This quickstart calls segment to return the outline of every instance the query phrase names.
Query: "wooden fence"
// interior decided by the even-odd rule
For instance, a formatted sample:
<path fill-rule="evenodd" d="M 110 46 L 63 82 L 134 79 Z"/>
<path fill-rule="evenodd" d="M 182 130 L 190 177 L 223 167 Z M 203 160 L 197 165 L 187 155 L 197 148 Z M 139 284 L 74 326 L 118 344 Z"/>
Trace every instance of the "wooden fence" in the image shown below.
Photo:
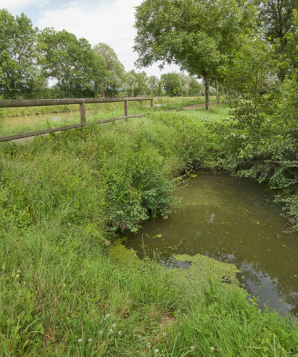
<path fill-rule="evenodd" d="M 9 141 L 24 138 L 56 132 L 58 132 L 75 128 L 82 127 L 92 124 L 103 124 L 120 120 L 125 119 L 128 123 L 128 118 L 137 117 L 143 116 L 145 114 L 131 115 L 128 114 L 128 101 L 151 101 L 151 108 L 153 111 L 154 105 L 152 97 L 142 97 L 138 98 L 134 97 L 135 98 L 124 98 L 98 99 L 94 98 L 74 99 L 51 99 L 29 100 L 0 100 L 0 108 L 18 107 L 22 107 L 62 105 L 76 104 L 80 105 L 80 113 L 81 123 L 68 126 L 60 127 L 32 132 L 2 137 L 0 137 L 0 142 Z M 124 116 L 109 119 L 90 123 L 86 122 L 86 118 L 85 103 L 112 103 L 114 102 L 124 102 Z"/>

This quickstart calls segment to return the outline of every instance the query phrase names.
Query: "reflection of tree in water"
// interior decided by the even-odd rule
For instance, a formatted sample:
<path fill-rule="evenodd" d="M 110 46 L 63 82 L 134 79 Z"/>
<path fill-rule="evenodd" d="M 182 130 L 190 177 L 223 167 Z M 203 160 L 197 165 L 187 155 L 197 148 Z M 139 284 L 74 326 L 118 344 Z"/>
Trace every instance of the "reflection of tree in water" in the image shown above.
<path fill-rule="evenodd" d="M 257 271 L 254 264 L 247 264 L 245 263 L 241 265 L 241 274 L 245 277 L 244 282 L 244 286 L 247 291 L 252 295 L 256 296 L 260 296 L 261 300 L 266 301 L 266 297 L 272 300 L 269 304 L 277 308 L 277 306 L 286 306 L 286 310 L 290 309 L 293 314 L 298 314 L 298 292 L 292 291 L 286 286 L 276 279 L 272 279 L 272 277 L 265 273 L 259 270 Z"/>

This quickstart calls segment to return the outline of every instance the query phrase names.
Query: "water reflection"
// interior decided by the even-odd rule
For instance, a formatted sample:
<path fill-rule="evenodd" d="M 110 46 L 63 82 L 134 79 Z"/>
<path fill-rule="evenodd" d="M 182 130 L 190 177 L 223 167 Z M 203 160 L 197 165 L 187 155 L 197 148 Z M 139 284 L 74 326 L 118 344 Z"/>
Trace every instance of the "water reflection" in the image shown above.
<path fill-rule="evenodd" d="M 173 254 L 183 254 L 194 255 L 199 253 L 218 260 L 235 264 L 239 269 L 243 277 L 242 282 L 250 293 L 260 298 L 260 305 L 267 304 L 283 313 L 290 311 L 298 315 L 298 235 L 283 233 L 288 228 L 286 220 L 280 217 L 280 207 L 273 203 L 273 194 L 261 186 L 249 180 L 241 180 L 226 176 L 203 175 L 190 180 L 185 187 L 179 190 L 178 194 L 183 199 L 180 209 L 167 220 L 159 218 L 147 221 L 141 231 L 137 234 L 129 234 L 126 245 L 136 250 L 141 257 L 144 253 L 141 246 L 145 246 L 151 256 L 155 253 L 159 262 L 169 268 L 178 267 L 173 258 Z"/>

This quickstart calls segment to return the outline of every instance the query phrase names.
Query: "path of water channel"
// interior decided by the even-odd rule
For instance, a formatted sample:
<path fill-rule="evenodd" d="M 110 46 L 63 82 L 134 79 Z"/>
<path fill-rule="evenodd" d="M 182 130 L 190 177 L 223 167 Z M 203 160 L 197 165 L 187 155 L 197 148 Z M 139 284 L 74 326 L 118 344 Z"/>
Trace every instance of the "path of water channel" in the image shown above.
<path fill-rule="evenodd" d="M 151 256 L 155 253 L 160 264 L 170 268 L 188 268 L 186 263 L 181 264 L 172 257 L 176 254 L 186 254 L 192 256 L 198 253 L 221 261 L 235 264 L 241 272 L 242 277 L 245 281 L 245 287 L 251 294 L 260 298 L 260 307 L 265 303 L 271 308 L 277 309 L 281 314 L 290 311 L 298 316 L 298 239 L 297 234 L 283 232 L 288 228 L 287 221 L 280 216 L 281 207 L 273 202 L 273 194 L 265 187 L 246 179 L 239 179 L 228 176 L 199 175 L 189 180 L 178 191 L 178 196 L 182 198 L 182 202 L 178 211 L 166 220 L 159 218 L 146 221 L 142 229 L 136 234 L 127 235 L 126 246 L 135 250 L 141 258 L 144 254 L 143 243 Z"/>

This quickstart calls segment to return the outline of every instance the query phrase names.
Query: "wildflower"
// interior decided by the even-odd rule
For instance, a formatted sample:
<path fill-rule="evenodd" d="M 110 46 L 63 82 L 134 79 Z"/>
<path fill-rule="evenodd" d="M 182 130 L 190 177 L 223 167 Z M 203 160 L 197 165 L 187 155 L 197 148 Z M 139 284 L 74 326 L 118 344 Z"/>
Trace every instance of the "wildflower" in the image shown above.
<path fill-rule="evenodd" d="M 159 352 L 158 348 L 157 350 L 156 348 L 154 352 L 156 353 L 154 354 L 156 354 L 160 353 Z"/>
<path fill-rule="evenodd" d="M 109 332 L 110 334 L 113 333 L 113 329 L 109 329 Z"/>
<path fill-rule="evenodd" d="M 166 332 L 163 332 L 163 337 L 166 337 Z"/>
<path fill-rule="evenodd" d="M 116 328 L 116 324 L 113 324 L 112 327 L 114 330 Z"/>
<path fill-rule="evenodd" d="M 214 347 L 210 347 L 211 352 L 214 352 L 215 348 L 214 350 Z"/>
<path fill-rule="evenodd" d="M 147 344 L 147 348 L 151 349 L 149 348 L 151 348 L 151 343 L 149 341 Z"/>
<path fill-rule="evenodd" d="M 121 336 L 122 335 L 122 331 L 120 331 L 117 333 Z"/>
<path fill-rule="evenodd" d="M 110 317 L 110 314 L 106 314 L 104 320 L 105 320 Z"/>
<path fill-rule="evenodd" d="M 193 351 L 195 350 L 195 346 L 191 346 L 190 348 L 192 352 Z"/>
<path fill-rule="evenodd" d="M 92 338 L 89 338 L 88 341 L 90 343 L 92 343 L 93 339 L 92 341 Z"/>
<path fill-rule="evenodd" d="M 82 339 L 78 339 L 78 343 L 82 343 Z"/>
<path fill-rule="evenodd" d="M 17 273 L 20 273 L 21 271 L 22 270 L 17 270 Z"/>
<path fill-rule="evenodd" d="M 99 335 L 102 335 L 103 331 L 101 329 L 99 332 Z"/>
<path fill-rule="evenodd" d="M 19 278 L 19 274 L 16 274 L 16 278 Z"/>

